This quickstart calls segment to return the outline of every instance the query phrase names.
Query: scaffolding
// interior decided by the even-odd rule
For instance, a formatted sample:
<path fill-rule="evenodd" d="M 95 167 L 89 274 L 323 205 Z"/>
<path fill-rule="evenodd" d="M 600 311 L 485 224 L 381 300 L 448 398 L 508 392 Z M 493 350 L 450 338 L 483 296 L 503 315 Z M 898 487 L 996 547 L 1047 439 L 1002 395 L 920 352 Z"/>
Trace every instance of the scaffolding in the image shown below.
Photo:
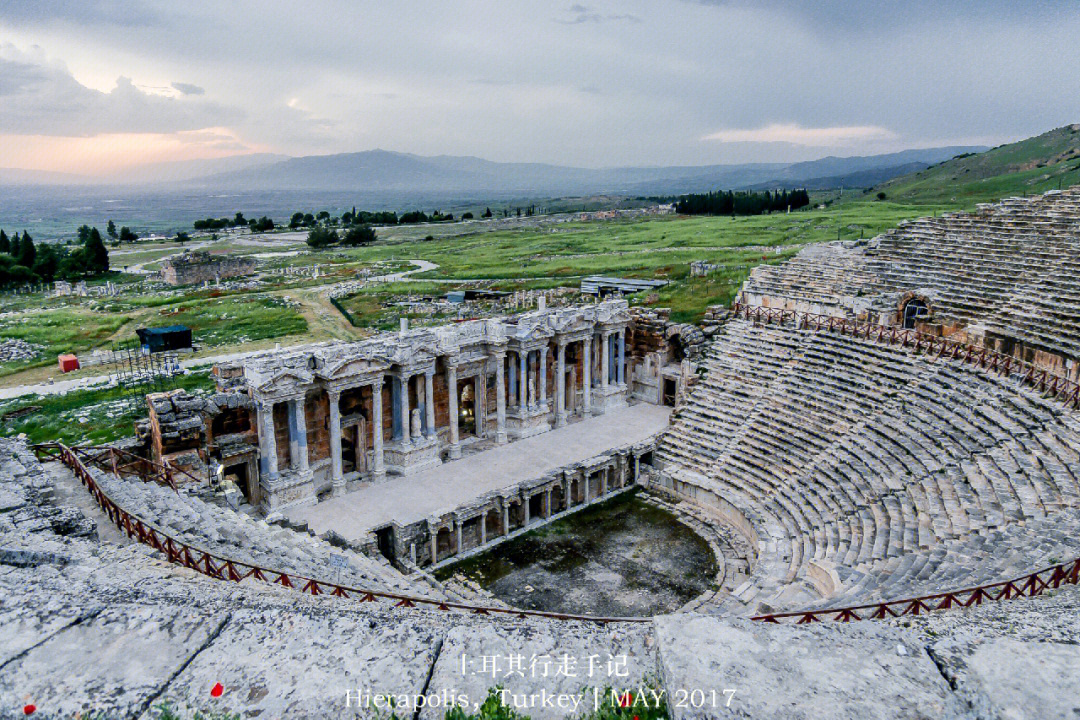
<path fill-rule="evenodd" d="M 113 346 L 113 357 L 116 369 L 113 377 L 117 387 L 121 389 L 123 398 L 127 401 L 128 409 L 136 412 L 144 407 L 146 395 L 175 389 L 177 376 L 183 373 L 180 365 L 177 353 L 168 351 L 152 353 L 135 339 Z"/>

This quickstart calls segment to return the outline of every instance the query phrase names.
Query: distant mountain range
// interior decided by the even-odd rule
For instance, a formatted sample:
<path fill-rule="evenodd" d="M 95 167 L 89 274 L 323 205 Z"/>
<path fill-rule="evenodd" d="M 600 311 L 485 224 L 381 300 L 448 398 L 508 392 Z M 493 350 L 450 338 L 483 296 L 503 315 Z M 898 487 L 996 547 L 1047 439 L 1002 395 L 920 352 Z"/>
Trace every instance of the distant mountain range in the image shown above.
<path fill-rule="evenodd" d="M 865 187 L 926 168 L 960 154 L 982 151 L 982 147 L 957 146 L 914 150 L 864 157 L 828 157 L 808 162 L 659 167 L 624 167 L 593 169 L 534 163 L 501 163 L 473 157 L 445 156 L 429 157 L 382 150 L 291 158 L 272 154 L 259 154 L 217 159 L 146 165 L 100 180 L 80 176 L 0 169 L 0 185 L 101 185 L 119 190 L 136 185 L 141 190 L 194 190 L 248 192 L 349 191 L 371 198 L 411 197 L 460 198 L 550 197 L 605 194 L 640 195 L 667 195 L 721 189 L 755 189 L 802 186 L 814 189 L 843 186 Z"/>

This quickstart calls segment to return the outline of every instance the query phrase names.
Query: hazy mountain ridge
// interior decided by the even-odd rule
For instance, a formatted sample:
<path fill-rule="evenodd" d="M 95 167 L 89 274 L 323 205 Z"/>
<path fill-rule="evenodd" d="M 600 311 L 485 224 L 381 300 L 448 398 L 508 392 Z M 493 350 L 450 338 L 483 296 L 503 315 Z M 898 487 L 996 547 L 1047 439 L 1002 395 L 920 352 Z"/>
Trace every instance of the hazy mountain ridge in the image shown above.
<path fill-rule="evenodd" d="M 473 157 L 447 156 L 428 157 L 382 150 L 292 158 L 268 166 L 207 176 L 194 182 L 200 186 L 252 190 L 275 190 L 298 187 L 375 193 L 388 192 L 481 194 L 534 196 L 586 194 L 590 193 L 671 194 L 716 189 L 741 189 L 764 185 L 788 186 L 808 184 L 822 177 L 850 177 L 853 181 L 871 170 L 867 182 L 876 182 L 948 159 L 960 153 L 981 151 L 979 147 L 943 147 L 847 158 L 830 157 L 808 162 L 662 167 L 622 167 L 595 169 L 535 163 L 502 163 Z"/>
<path fill-rule="evenodd" d="M 1080 124 L 1071 124 L 1013 143 L 1004 144 L 977 154 L 964 154 L 926 168 L 918 169 L 909 174 L 880 180 L 870 191 L 884 193 L 889 200 L 918 203 L 957 202 L 986 202 L 1013 195 L 1033 194 L 1080 183 Z"/>
<path fill-rule="evenodd" d="M 757 163 L 695 166 L 586 168 L 539 163 L 498 162 L 470 156 L 426 156 L 382 150 L 297 157 L 288 157 L 266 153 L 213 159 L 150 164 L 115 173 L 103 180 L 83 176 L 20 170 L 0 170 L 0 185 L 44 185 L 101 186 L 119 191 L 138 185 L 140 189 L 230 191 L 286 192 L 301 190 L 352 191 L 378 197 L 405 195 L 472 198 L 538 197 L 601 194 L 668 195 L 719 189 L 806 186 L 815 188 L 876 183 L 923 168 L 962 153 L 981 150 L 973 147 L 942 147 L 872 156 L 832 157 L 797 163 Z"/>

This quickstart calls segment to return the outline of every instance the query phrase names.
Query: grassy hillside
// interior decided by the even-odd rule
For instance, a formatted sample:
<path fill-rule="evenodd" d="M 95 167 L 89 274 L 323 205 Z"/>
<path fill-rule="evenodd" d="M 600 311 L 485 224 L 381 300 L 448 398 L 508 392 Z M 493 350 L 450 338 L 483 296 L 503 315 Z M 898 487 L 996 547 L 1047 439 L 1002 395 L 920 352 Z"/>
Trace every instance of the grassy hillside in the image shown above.
<path fill-rule="evenodd" d="M 966 209 L 973 207 L 975 203 L 993 201 L 1010 196 L 1028 195 L 1080 183 L 1080 124 L 1073 124 L 1018 142 L 1000 146 L 981 153 L 957 157 L 921 171 L 884 182 L 866 191 L 870 197 L 883 192 L 888 201 L 909 204 L 954 204 Z"/>

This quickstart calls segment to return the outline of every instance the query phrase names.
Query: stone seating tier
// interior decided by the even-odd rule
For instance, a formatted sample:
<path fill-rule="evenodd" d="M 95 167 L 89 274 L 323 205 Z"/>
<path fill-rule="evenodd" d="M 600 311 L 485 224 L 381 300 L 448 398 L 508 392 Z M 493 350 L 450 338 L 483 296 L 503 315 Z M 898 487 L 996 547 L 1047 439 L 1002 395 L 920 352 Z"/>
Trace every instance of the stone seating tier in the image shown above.
<path fill-rule="evenodd" d="M 348 549 L 336 547 L 318 537 L 254 519 L 245 514 L 206 502 L 182 489 L 178 494 L 168 487 L 131 478 L 124 479 L 96 470 L 91 470 L 99 484 L 117 504 L 176 538 L 220 555 L 274 570 L 281 570 L 307 577 L 336 580 L 344 585 L 361 589 L 433 597 L 433 590 L 408 579 L 388 563 Z M 331 555 L 345 557 L 347 566 L 340 568 L 331 565 Z"/>
<path fill-rule="evenodd" d="M 1020 340 L 1036 348 L 1080 359 L 1080 224 L 1080 186 L 1031 198 L 1012 198 L 996 204 L 982 205 L 976 213 L 951 213 L 904 222 L 870 241 L 832 243 L 809 247 L 785 264 L 755 268 L 742 290 L 745 302 L 837 315 L 855 315 L 868 310 L 876 311 L 884 321 L 891 322 L 902 294 L 910 292 L 928 296 L 937 322 L 959 325 L 981 323 L 996 334 Z"/>
<path fill-rule="evenodd" d="M 734 320 L 723 327 L 704 360 L 707 371 L 660 442 L 657 453 L 664 474 L 731 503 L 755 523 L 759 549 L 758 563 L 743 589 L 719 600 L 716 611 L 756 612 L 761 602 L 773 609 L 793 609 L 822 568 L 832 569 L 841 585 L 824 593 L 846 603 L 904 592 L 933 592 L 951 586 L 944 580 L 995 579 L 1027 558 L 1039 565 L 1037 548 L 1046 545 L 1038 528 L 1051 529 L 1050 520 L 1076 511 L 1080 502 L 1080 425 L 1073 413 L 1006 378 L 981 372 L 947 359 L 924 359 L 905 350 L 834 334 Z M 1080 535 L 1053 544 L 1058 558 L 1080 555 Z M 977 556 L 986 566 L 965 567 L 966 560 Z"/>

